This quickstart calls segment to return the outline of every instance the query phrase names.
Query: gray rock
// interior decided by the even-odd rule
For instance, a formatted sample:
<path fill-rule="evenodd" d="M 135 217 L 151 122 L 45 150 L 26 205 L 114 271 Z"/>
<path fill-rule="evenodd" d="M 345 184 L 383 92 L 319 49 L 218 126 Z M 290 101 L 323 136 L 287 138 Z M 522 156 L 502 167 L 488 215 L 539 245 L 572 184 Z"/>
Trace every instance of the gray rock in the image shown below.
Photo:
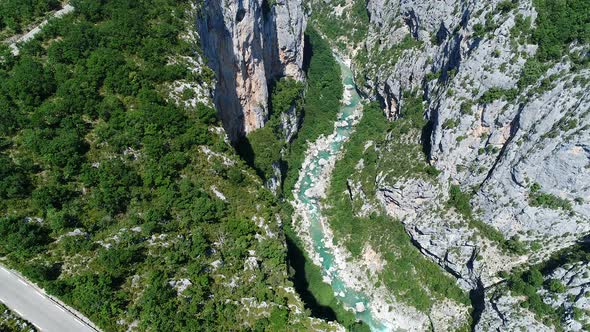
<path fill-rule="evenodd" d="M 579 331 L 584 330 L 587 323 L 590 322 L 590 316 L 588 313 L 590 309 L 590 262 L 579 262 L 559 267 L 546 277 L 546 281 L 555 280 L 565 287 L 563 292 L 553 292 L 545 287 L 539 292 L 545 302 L 556 308 L 563 308 L 565 311 L 564 327 L 569 331 Z"/>
<path fill-rule="evenodd" d="M 272 165 L 273 173 L 271 177 L 267 180 L 265 184 L 266 188 L 267 188 L 276 195 L 279 191 L 281 186 L 283 176 L 282 173 L 281 167 L 279 162 L 273 162 Z"/>
<path fill-rule="evenodd" d="M 486 297 L 485 306 L 481 314 L 481 317 L 474 330 L 478 332 L 499 331 L 553 331 L 555 330 L 537 321 L 532 312 L 520 307 L 521 298 L 512 296 L 504 287 L 494 287 L 486 292 Z"/>
<path fill-rule="evenodd" d="M 481 291 L 486 286 L 485 308 L 477 331 L 550 330 L 535 319 L 534 315 L 518 306 L 519 300 L 508 293 L 505 288 L 494 286 L 499 280 L 496 272 L 546 259 L 557 250 L 571 245 L 590 232 L 590 88 L 590 69 L 571 70 L 569 61 L 554 64 L 539 80 L 525 87 L 517 85 L 527 58 L 535 55 L 537 45 L 519 44 L 512 34 L 518 13 L 535 21 L 536 13 L 530 0 L 521 0 L 514 10 L 504 14 L 494 9 L 501 0 L 486 1 L 370 0 L 366 4 L 370 20 L 367 39 L 356 44 L 348 39 L 351 57 L 366 51 L 368 61 L 354 63 L 354 68 L 365 93 L 380 101 L 388 118 L 396 120 L 405 107 L 404 92 L 419 91 L 425 96 L 426 115 L 432 126 L 425 145 L 430 146 L 428 161 L 442 173 L 431 183 L 415 178 L 378 180 L 375 196 L 390 215 L 401 220 L 413 242 L 421 251 L 458 279 L 460 287 Z M 506 239 L 517 235 L 522 242 L 539 241 L 541 249 L 521 257 L 503 253 L 456 213 L 447 207 L 449 183 L 457 184 L 466 192 L 474 192 L 471 204 L 475 218 L 503 234 Z M 564 200 L 565 209 L 534 203 L 533 184 L 538 184 L 543 195 Z M 513 98 L 502 98 L 486 103 L 478 101 L 490 90 L 512 90 Z M 475 25 L 493 26 L 492 31 L 476 37 Z M 414 47 L 394 48 L 409 36 L 416 41 Z M 579 329 L 579 323 L 570 320 L 563 325 L 568 329 Z M 335 1 L 323 0 L 317 4 L 335 6 Z M 352 187 L 357 194 L 363 188 Z M 337 15 L 346 20 L 346 13 Z"/>
<path fill-rule="evenodd" d="M 296 106 L 292 106 L 288 111 L 280 114 L 280 127 L 287 143 L 290 143 L 297 132 L 299 126 L 300 116 L 298 113 Z"/>
<path fill-rule="evenodd" d="M 208 59 L 209 65 L 214 71 L 218 79 L 215 91 L 214 100 L 225 128 L 231 140 L 235 142 L 243 135 L 263 126 L 268 118 L 269 81 L 285 76 L 300 80 L 304 77 L 302 70 L 304 38 L 306 23 L 301 0 L 279 0 L 269 8 L 266 0 L 255 0 L 236 1 L 230 0 L 207 0 L 202 6 L 198 21 L 198 28 L 205 55 Z"/>

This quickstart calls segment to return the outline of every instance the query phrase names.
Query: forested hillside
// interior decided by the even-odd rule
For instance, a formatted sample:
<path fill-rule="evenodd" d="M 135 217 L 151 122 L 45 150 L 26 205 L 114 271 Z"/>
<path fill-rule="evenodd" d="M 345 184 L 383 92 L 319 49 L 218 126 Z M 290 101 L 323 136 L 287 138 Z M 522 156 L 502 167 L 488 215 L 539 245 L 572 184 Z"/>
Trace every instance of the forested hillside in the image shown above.
<path fill-rule="evenodd" d="M 283 330 L 288 323 L 296 329 L 331 328 L 325 323 L 309 319 L 288 278 L 285 239 L 279 225 L 283 217 L 275 197 L 265 189 L 255 172 L 238 158 L 227 141 L 207 94 L 195 95 L 211 86 L 212 73 L 199 63 L 199 45 L 191 30 L 199 9 L 191 1 L 73 0 L 74 13 L 50 22 L 35 39 L 21 46 L 17 57 L 3 44 L 0 59 L 0 242 L 0 254 L 6 263 L 89 317 L 105 331 L 145 330 L 158 331 Z M 41 8 L 35 3 L 2 3 L 0 26 L 4 33 L 15 32 L 52 7 Z M 17 4 L 33 14 L 15 23 L 13 13 Z"/>

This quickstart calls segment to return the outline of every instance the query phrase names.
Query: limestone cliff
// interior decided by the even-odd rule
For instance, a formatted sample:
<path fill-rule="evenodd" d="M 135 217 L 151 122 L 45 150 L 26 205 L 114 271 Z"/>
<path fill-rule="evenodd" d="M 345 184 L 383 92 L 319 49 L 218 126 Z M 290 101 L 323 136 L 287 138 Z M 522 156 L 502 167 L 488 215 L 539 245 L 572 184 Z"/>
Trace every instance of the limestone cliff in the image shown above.
<path fill-rule="evenodd" d="M 303 60 L 304 34 L 306 21 L 301 0 L 281 0 L 273 2 L 266 0 L 208 0 L 203 3 L 198 21 L 198 28 L 204 52 L 218 79 L 214 95 L 214 100 L 225 128 L 231 140 L 235 142 L 239 137 L 263 126 L 268 118 L 269 82 L 284 76 L 299 80 L 303 79 L 304 75 L 302 70 Z"/>
<path fill-rule="evenodd" d="M 582 240 L 590 231 L 590 84 L 590 68 L 573 59 L 588 58 L 589 45 L 576 42 L 570 44 L 562 58 L 539 65 L 535 60 L 540 47 L 529 37 L 538 17 L 534 1 L 370 0 L 365 5 L 366 13 L 359 14 L 358 2 L 352 1 L 314 1 L 315 22 L 344 51 L 354 58 L 357 79 L 366 95 L 380 102 L 388 118 L 394 121 L 403 115 L 408 95 L 423 96 L 427 126 L 413 141 L 424 146 L 427 162 L 440 172 L 434 181 L 412 176 L 390 177 L 386 167 L 375 180 L 375 199 L 392 216 L 402 221 L 413 242 L 421 251 L 458 279 L 464 289 L 486 293 L 482 318 L 477 330 L 511 330 L 519 326 L 541 325 L 528 310 L 508 308 L 520 302 L 496 285 L 504 280 L 498 276 L 498 271 L 510 271 L 514 266 L 522 269 L 545 260 L 553 253 Z M 475 219 L 484 225 L 478 228 L 447 206 L 450 185 L 458 185 L 462 191 L 471 193 L 469 202 Z M 525 249 L 516 254 L 507 252 L 482 231 L 486 226 L 498 231 L 509 244 L 520 243 Z M 330 28 L 331 23 L 339 22 L 350 31 L 366 31 L 362 39 Z M 383 161 L 394 152 L 386 145 L 379 152 Z M 355 17 L 367 16 L 364 23 Z M 505 318 L 501 310 L 511 311 Z M 387 137 L 392 142 L 401 138 Z"/>

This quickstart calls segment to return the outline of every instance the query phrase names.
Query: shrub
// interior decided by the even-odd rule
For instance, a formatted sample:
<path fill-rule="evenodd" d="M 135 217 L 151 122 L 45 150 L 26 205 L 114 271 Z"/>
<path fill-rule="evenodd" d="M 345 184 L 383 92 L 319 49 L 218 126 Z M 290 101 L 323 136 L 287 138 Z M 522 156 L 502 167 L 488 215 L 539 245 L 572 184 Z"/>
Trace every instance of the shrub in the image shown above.
<path fill-rule="evenodd" d="M 517 4 L 517 0 L 515 1 L 509 0 L 505 0 L 497 4 L 496 10 L 502 12 L 502 13 L 506 13 L 516 8 Z"/>
<path fill-rule="evenodd" d="M 24 218 L 12 217 L 13 216 L 0 218 L 0 249 L 6 254 L 11 253 L 20 256 L 27 257 L 40 251 L 50 242 L 49 234 L 48 230 L 35 221 L 26 221 Z"/>
<path fill-rule="evenodd" d="M 451 207 L 455 208 L 457 212 L 467 218 L 471 218 L 472 214 L 472 209 L 470 203 L 471 196 L 469 194 L 462 192 L 458 185 L 451 185 L 449 192 L 449 199 L 448 203 Z"/>
<path fill-rule="evenodd" d="M 472 109 L 473 105 L 474 105 L 472 101 L 468 100 L 470 101 L 466 101 L 461 104 L 460 109 L 461 114 L 465 115 L 468 114 L 473 114 Z"/>
<path fill-rule="evenodd" d="M 487 104 L 499 99 L 504 99 L 508 101 L 514 100 L 518 94 L 518 90 L 514 89 L 504 89 L 497 87 L 492 87 L 481 96 L 478 103 Z"/>
<path fill-rule="evenodd" d="M 453 119 L 449 118 L 444 121 L 442 127 L 444 129 L 452 129 L 457 127 L 460 122 L 460 120 L 458 119 Z"/>
<path fill-rule="evenodd" d="M 523 280 L 533 287 L 538 288 L 543 285 L 543 276 L 539 270 L 535 269 L 532 269 L 528 271 L 523 275 Z"/>
<path fill-rule="evenodd" d="M 560 280 L 556 279 L 550 279 L 548 283 L 548 289 L 552 292 L 557 293 L 561 293 L 565 292 L 566 289 L 564 285 Z"/>
<path fill-rule="evenodd" d="M 473 27 L 474 35 L 475 37 L 482 38 L 484 35 L 486 31 L 484 25 L 480 23 L 476 23 Z"/>
<path fill-rule="evenodd" d="M 539 79 L 545 72 L 547 68 L 536 58 L 528 58 L 524 65 L 520 78 L 517 84 L 520 89 L 524 89 L 526 87 L 536 83 Z"/>
<path fill-rule="evenodd" d="M 530 187 L 529 202 L 532 206 L 539 207 L 543 207 L 555 210 L 560 209 L 567 211 L 572 211 L 573 207 L 571 202 L 564 198 L 559 197 L 549 193 L 544 193 L 540 191 L 542 187 L 537 183 L 535 183 Z"/>

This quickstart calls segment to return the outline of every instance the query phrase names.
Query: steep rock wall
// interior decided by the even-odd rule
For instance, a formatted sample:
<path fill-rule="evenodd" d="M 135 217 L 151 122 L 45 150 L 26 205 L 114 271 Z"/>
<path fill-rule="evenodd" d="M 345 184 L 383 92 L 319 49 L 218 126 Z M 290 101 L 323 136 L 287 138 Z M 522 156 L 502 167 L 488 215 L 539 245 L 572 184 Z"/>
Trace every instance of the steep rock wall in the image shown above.
<path fill-rule="evenodd" d="M 471 231 L 440 227 L 440 219 L 424 209 L 425 203 L 445 200 L 448 193 L 448 183 L 458 184 L 466 191 L 476 190 L 471 203 L 483 222 L 497 229 L 507 238 L 518 236 L 520 240 L 541 242 L 545 246 L 532 257 L 537 258 L 573 243 L 590 230 L 590 224 L 584 221 L 590 218 L 588 167 L 590 137 L 588 131 L 590 102 L 587 81 L 590 74 L 589 69 L 573 70 L 567 61 L 557 62 L 541 77 L 527 86 L 517 85 L 527 59 L 535 56 L 537 45 L 519 41 L 515 27 L 518 16 L 534 21 L 537 15 L 531 1 L 521 1 L 511 10 L 498 9 L 502 1 L 369 0 L 366 7 L 370 20 L 367 39 L 349 47 L 351 54 L 367 53 L 369 61 L 355 63 L 358 76 L 362 77 L 365 91 L 380 100 L 389 118 L 394 120 L 404 108 L 404 92 L 419 91 L 423 94 L 431 127 L 422 142 L 429 148 L 429 160 L 441 173 L 428 199 L 413 200 L 422 195 L 423 182 L 412 192 L 407 180 L 388 184 L 381 182 L 378 194 L 384 204 L 390 204 L 392 214 L 405 220 L 409 233 L 430 253 L 440 252 L 437 259 L 448 268 L 455 264 L 448 262 L 448 241 L 439 241 L 434 246 L 432 238 L 446 238 L 451 231 L 461 238 L 461 244 L 473 245 L 467 239 Z M 572 207 L 569 211 L 531 205 L 531 185 L 538 184 L 543 192 L 569 201 Z M 483 103 L 481 98 L 493 90 L 500 91 L 514 90 L 515 95 L 510 101 L 502 97 Z M 415 42 L 410 46 L 400 46 L 409 35 Z M 434 235 L 426 236 L 415 229 L 425 228 Z M 467 254 L 462 265 L 467 265 L 472 254 Z M 479 26 L 488 30 L 483 35 L 477 32 Z M 480 276 L 470 272 L 471 278 Z"/>
<path fill-rule="evenodd" d="M 513 326 L 532 326 L 535 319 L 530 312 L 510 309 L 507 304 L 518 303 L 506 290 L 498 289 L 498 272 L 542 261 L 558 250 L 582 240 L 590 231 L 590 131 L 590 69 L 577 67 L 566 57 L 547 64 L 542 74 L 532 80 L 521 81 L 528 60 L 535 58 L 539 46 L 532 43 L 526 21 L 534 30 L 537 13 L 531 0 L 509 1 L 487 1 L 369 0 L 366 6 L 368 21 L 366 38 L 355 41 L 344 35 L 335 40 L 354 58 L 357 77 L 365 93 L 380 101 L 388 118 L 395 121 L 405 111 L 405 93 L 424 95 L 425 117 L 430 121 L 421 138 L 428 155 L 428 162 L 440 172 L 435 181 L 410 176 L 392 181 L 384 177 L 376 179 L 376 198 L 391 216 L 400 219 L 417 247 L 455 277 L 464 289 L 483 293 L 481 322 L 475 330 L 513 330 Z M 518 238 L 525 249 L 521 254 L 506 253 L 499 244 L 482 236 L 484 232 L 470 224 L 447 204 L 450 184 L 461 186 L 462 191 L 471 194 L 470 204 L 475 219 L 501 233 L 505 240 Z M 348 7 L 342 8 L 339 1 L 317 0 L 314 8 L 329 6 L 339 8 L 332 19 L 347 22 L 354 1 L 345 1 Z M 588 56 L 588 46 L 573 43 L 568 50 Z M 504 320 L 501 306 L 512 312 L 510 320 Z M 384 146 L 382 154 L 393 153 Z"/>
<path fill-rule="evenodd" d="M 203 48 L 209 65 L 216 72 L 217 82 L 214 99 L 225 128 L 230 138 L 234 142 L 247 133 L 264 126 L 269 114 L 269 83 L 273 80 L 284 76 L 299 80 L 305 78 L 302 70 L 303 60 L 304 32 L 307 24 L 301 0 L 280 0 L 271 4 L 268 0 L 206 0 L 202 6 L 198 24 L 198 28 Z"/>

